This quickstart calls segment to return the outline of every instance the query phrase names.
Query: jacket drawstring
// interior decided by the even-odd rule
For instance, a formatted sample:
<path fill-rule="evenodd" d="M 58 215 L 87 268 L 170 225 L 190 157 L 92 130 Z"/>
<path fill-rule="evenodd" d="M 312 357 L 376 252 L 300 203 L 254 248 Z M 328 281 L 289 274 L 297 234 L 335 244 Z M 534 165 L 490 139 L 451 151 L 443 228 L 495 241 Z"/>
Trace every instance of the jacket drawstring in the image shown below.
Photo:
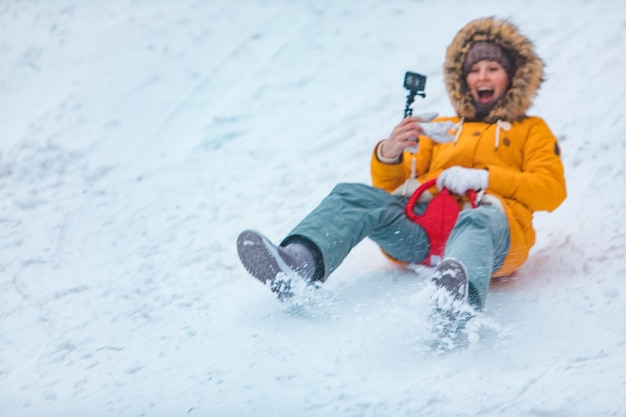
<path fill-rule="evenodd" d="M 413 189 L 409 190 L 409 185 L 412 181 L 410 180 L 414 180 L 413 182 L 417 182 L 416 159 L 415 155 L 411 159 L 410 163 L 411 167 L 411 173 L 409 177 L 404 183 L 402 186 L 402 190 L 400 195 L 404 196 L 408 196 L 415 191 Z"/>
<path fill-rule="evenodd" d="M 506 131 L 510 131 L 511 125 L 509 122 L 503 121 L 499 119 L 497 122 L 495 140 L 495 149 L 497 152 L 500 142 L 500 130 L 502 129 Z"/>
<path fill-rule="evenodd" d="M 453 126 L 450 130 L 454 132 L 455 130 L 456 132 L 455 137 L 453 143 L 456 144 L 459 138 L 462 131 L 463 124 L 464 120 L 464 116 L 458 123 Z"/>

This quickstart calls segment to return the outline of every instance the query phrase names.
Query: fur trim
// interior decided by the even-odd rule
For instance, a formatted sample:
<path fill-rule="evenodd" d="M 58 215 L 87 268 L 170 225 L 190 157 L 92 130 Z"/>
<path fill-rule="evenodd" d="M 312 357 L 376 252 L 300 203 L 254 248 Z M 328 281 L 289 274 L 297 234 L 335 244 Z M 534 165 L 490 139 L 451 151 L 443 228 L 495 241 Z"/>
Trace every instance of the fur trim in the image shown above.
<path fill-rule="evenodd" d="M 509 89 L 493 108 L 483 121 L 489 123 L 495 123 L 498 119 L 513 122 L 524 119 L 533 99 L 543 80 L 543 62 L 536 54 L 532 42 L 520 33 L 519 29 L 513 24 L 507 21 L 490 17 L 474 20 L 469 23 L 459 31 L 448 48 L 444 64 L 444 80 L 452 105 L 459 116 L 469 119 L 474 119 L 476 115 L 473 99 L 463 76 L 463 67 L 466 56 L 473 43 L 481 41 L 487 41 L 495 43 L 508 51 L 513 59 L 515 70 Z"/>

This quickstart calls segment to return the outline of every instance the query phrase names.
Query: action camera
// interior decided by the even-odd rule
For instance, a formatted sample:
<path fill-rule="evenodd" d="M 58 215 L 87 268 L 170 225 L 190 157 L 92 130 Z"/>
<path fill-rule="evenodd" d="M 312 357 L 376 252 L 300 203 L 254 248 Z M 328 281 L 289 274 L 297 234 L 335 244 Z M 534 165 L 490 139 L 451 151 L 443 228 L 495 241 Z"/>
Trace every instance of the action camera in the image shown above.
<path fill-rule="evenodd" d="M 416 95 L 421 95 L 422 97 L 426 96 L 423 93 L 425 89 L 426 79 L 427 77 L 418 73 L 410 72 L 406 72 L 404 80 L 404 88 L 405 88 L 416 93 Z"/>

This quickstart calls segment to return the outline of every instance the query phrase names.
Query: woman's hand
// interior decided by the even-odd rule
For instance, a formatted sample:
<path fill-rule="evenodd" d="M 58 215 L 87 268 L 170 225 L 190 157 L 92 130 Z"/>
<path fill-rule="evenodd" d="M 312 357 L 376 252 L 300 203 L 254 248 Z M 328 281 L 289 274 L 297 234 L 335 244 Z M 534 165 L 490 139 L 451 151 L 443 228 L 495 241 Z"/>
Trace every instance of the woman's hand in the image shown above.
<path fill-rule="evenodd" d="M 406 148 L 416 146 L 419 136 L 423 134 L 422 127 L 417 123 L 423 121 L 417 117 L 406 117 L 394 128 L 389 138 L 382 142 L 380 152 L 383 157 L 391 159 L 398 159 L 402 154 Z"/>

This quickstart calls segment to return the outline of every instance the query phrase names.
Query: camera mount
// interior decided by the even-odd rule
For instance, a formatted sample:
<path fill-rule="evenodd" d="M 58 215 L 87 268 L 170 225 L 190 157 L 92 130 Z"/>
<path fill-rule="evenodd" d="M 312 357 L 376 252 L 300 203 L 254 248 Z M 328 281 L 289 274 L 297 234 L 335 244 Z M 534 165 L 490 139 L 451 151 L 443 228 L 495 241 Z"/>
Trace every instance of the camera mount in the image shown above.
<path fill-rule="evenodd" d="M 410 91 L 407 97 L 406 105 L 404 111 L 404 117 L 412 116 L 413 110 L 411 106 L 416 96 L 420 96 L 425 99 L 425 91 L 426 76 L 418 73 L 410 72 L 406 72 L 404 80 L 404 87 Z"/>

